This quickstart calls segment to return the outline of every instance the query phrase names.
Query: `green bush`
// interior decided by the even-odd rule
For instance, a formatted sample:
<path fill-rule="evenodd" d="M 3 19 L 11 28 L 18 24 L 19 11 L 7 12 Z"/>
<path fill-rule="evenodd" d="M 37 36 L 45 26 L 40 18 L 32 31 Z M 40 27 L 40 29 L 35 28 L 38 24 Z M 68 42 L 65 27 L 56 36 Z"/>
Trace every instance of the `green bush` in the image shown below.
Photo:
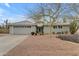
<path fill-rule="evenodd" d="M 73 34 L 77 31 L 78 28 L 77 23 L 75 20 L 71 22 L 70 27 L 70 33 Z"/>

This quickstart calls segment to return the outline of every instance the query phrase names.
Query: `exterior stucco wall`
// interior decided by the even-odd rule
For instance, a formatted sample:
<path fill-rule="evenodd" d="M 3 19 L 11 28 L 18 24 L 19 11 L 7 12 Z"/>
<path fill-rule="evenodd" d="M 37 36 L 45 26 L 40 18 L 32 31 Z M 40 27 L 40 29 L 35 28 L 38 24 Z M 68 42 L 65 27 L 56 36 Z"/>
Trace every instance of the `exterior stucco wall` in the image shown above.
<path fill-rule="evenodd" d="M 9 29 L 9 34 L 13 34 L 13 26 L 10 26 Z"/>
<path fill-rule="evenodd" d="M 30 32 L 36 32 L 36 27 L 35 26 L 31 26 L 31 28 L 26 28 L 28 27 L 22 28 L 24 27 L 19 28 L 17 27 L 15 28 L 14 26 L 10 26 L 9 33 L 12 34 L 21 34 L 21 33 L 29 35 L 30 34 L 32 33 Z M 69 32 L 69 26 L 62 26 L 62 28 L 58 28 L 57 26 L 57 28 L 53 28 L 53 26 L 51 27 L 52 31 L 51 29 L 52 34 L 54 31 L 54 33 L 61 32 L 65 32 L 63 33 L 68 32 L 69 34 L 70 30 Z M 48 26 L 44 26 L 44 31 L 43 29 L 44 33 L 45 34 L 49 34 L 50 32 L 50 27 Z"/>
<path fill-rule="evenodd" d="M 62 28 L 58 28 L 57 26 L 57 28 L 53 28 L 53 27 L 52 25 L 51 30 L 52 33 L 56 33 L 57 34 L 59 32 L 63 33 L 61 32 L 65 33 L 68 32 L 66 33 L 70 33 L 69 28 L 69 26 L 62 26 Z M 44 34 L 49 34 L 50 32 L 50 27 L 48 26 L 44 26 Z"/>
<path fill-rule="evenodd" d="M 66 32 L 69 33 L 70 31 L 69 30 L 69 26 L 62 26 L 62 28 L 57 28 L 59 27 L 55 28 L 52 28 L 52 32 L 56 33 L 60 32 L 65 34 Z"/>
<path fill-rule="evenodd" d="M 48 26 L 44 26 L 44 34 L 49 34 L 50 32 L 50 27 Z"/>
<path fill-rule="evenodd" d="M 36 32 L 36 27 L 35 26 L 31 26 L 31 32 Z"/>
<path fill-rule="evenodd" d="M 63 26 L 63 30 L 61 31 L 66 31 L 70 32 L 69 27 L 70 26 Z"/>

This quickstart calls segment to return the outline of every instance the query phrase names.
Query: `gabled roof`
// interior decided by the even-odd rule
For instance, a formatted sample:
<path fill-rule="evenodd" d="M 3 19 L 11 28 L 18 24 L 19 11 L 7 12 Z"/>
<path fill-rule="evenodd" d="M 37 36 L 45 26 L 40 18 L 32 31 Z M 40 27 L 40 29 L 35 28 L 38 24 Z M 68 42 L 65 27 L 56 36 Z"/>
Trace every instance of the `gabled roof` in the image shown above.
<path fill-rule="evenodd" d="M 25 20 L 26 21 L 22 21 L 14 23 L 9 24 L 9 25 L 16 26 L 26 26 L 33 25 L 37 25 L 37 23 L 39 22 L 35 23 Z M 53 25 L 70 25 L 70 23 L 53 23 Z M 41 22 L 45 25 L 50 25 L 50 22 L 48 23 Z"/>

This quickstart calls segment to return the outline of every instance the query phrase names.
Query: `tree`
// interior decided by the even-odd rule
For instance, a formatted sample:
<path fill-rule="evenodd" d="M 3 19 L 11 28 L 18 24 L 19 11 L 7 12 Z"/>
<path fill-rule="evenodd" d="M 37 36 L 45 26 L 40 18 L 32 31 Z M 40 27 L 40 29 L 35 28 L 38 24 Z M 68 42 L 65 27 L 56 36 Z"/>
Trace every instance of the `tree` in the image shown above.
<path fill-rule="evenodd" d="M 4 20 L 5 26 L 7 30 L 8 28 L 8 19 Z"/>
<path fill-rule="evenodd" d="M 77 10 L 77 13 L 79 11 L 78 9 L 78 6 L 75 5 L 74 4 L 60 4 L 60 3 L 41 3 L 41 4 L 37 4 L 36 6 L 38 7 L 35 7 L 35 9 L 29 9 L 27 8 L 27 10 L 29 12 L 28 18 L 32 18 L 34 20 L 34 22 L 36 22 L 42 19 L 43 21 L 48 23 L 49 22 L 50 23 L 50 34 L 52 33 L 52 27 L 54 22 L 56 22 L 56 20 L 59 20 L 59 18 L 64 18 L 63 20 L 64 20 L 65 23 L 68 18 L 72 18 L 74 20 L 74 18 L 73 17 L 76 17 L 76 15 L 75 14 L 76 13 L 75 11 Z M 64 15 L 66 15 L 67 16 L 67 19 L 65 17 Z M 76 6 L 75 8 L 74 6 Z M 47 18 L 48 16 L 49 18 Z M 75 13 L 74 13 L 75 12 Z"/>
<path fill-rule="evenodd" d="M 70 33 L 73 34 L 77 31 L 78 28 L 77 23 L 75 20 L 71 22 L 70 27 Z"/>
<path fill-rule="evenodd" d="M 44 4 L 40 3 L 42 4 L 37 4 L 37 9 L 35 10 L 31 9 L 33 10 L 30 9 L 26 9 L 28 10 L 30 14 L 29 13 L 29 18 L 32 18 L 35 22 L 41 20 L 42 18 L 43 21 L 48 23 L 49 21 L 50 25 L 50 34 L 53 32 L 51 30 L 53 29 L 51 29 L 53 24 L 59 16 L 61 12 L 63 9 L 61 9 L 61 4 L 59 3 L 42 3 Z M 48 17 L 49 17 L 49 19 L 45 19 Z"/>
<path fill-rule="evenodd" d="M 75 3 L 70 5 L 72 6 L 71 7 L 74 12 L 78 15 L 79 15 L 79 4 L 77 3 L 78 4 Z"/>

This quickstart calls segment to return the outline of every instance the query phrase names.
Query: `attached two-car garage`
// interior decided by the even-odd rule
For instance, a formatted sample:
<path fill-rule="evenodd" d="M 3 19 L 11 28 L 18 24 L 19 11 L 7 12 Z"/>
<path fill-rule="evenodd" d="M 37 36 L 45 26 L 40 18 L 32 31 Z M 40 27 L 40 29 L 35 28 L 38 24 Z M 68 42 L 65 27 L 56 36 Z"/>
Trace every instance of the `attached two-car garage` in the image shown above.
<path fill-rule="evenodd" d="M 13 29 L 13 34 L 24 35 L 32 33 L 31 32 L 31 27 L 29 26 L 15 26 Z"/>
<path fill-rule="evenodd" d="M 31 26 L 13 26 L 11 27 L 10 28 L 10 34 L 20 35 L 24 35 L 31 34 Z"/>
<path fill-rule="evenodd" d="M 31 33 L 34 28 L 32 25 L 33 25 L 33 23 L 28 21 L 20 21 L 22 22 L 17 22 L 9 25 L 9 32 L 10 34 L 23 35 L 27 35 L 31 34 Z"/>

